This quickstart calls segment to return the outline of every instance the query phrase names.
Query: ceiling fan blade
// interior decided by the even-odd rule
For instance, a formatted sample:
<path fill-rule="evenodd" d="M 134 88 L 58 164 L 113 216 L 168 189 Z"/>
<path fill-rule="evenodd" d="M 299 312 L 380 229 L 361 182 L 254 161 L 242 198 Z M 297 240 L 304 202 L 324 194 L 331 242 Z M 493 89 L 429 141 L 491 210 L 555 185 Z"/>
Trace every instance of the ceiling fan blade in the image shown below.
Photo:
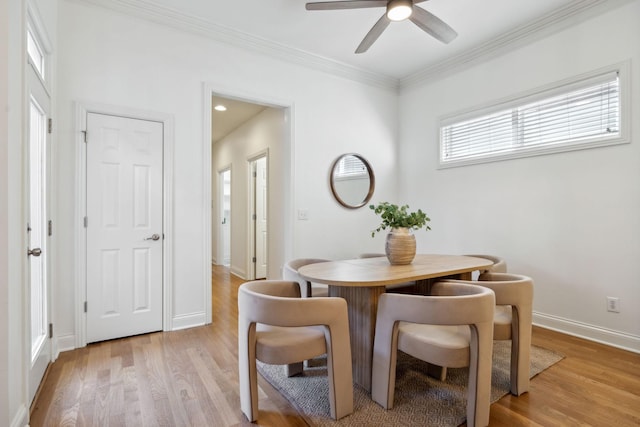
<path fill-rule="evenodd" d="M 388 0 L 348 0 L 346 1 L 338 1 L 316 2 L 306 3 L 306 10 L 328 10 L 351 9 L 363 8 L 382 7 L 386 7 Z"/>
<path fill-rule="evenodd" d="M 458 36 L 457 32 L 439 18 L 427 11 L 419 7 L 413 6 L 413 12 L 409 19 L 420 28 L 437 39 L 445 43 L 449 43 Z"/>
<path fill-rule="evenodd" d="M 391 21 L 387 17 L 385 13 L 374 25 L 364 38 L 358 47 L 355 52 L 357 54 L 366 52 L 369 48 L 379 37 L 382 33 L 387 27 Z"/>

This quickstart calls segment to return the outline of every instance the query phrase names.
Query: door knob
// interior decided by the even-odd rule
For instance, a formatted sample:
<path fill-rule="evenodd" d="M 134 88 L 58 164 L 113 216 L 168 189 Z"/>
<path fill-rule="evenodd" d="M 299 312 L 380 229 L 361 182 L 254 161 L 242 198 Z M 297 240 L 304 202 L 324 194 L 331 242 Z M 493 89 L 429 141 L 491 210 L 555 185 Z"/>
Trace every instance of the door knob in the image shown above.
<path fill-rule="evenodd" d="M 28 253 L 27 251 L 28 256 L 33 256 L 31 255 L 38 257 L 41 255 L 42 251 L 40 248 L 35 248 L 33 249 L 28 249 Z"/>
<path fill-rule="evenodd" d="M 152 240 L 156 241 L 160 239 L 160 236 L 157 234 L 153 234 L 153 235 L 149 237 L 144 239 L 145 240 Z"/>

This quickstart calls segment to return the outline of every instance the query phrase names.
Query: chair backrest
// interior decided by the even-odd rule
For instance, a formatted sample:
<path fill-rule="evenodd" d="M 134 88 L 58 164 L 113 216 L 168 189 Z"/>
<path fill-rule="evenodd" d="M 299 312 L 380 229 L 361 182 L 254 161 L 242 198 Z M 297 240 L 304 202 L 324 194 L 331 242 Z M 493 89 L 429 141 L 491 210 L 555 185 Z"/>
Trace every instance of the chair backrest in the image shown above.
<path fill-rule="evenodd" d="M 496 293 L 496 305 L 516 305 L 525 309 L 531 310 L 533 298 L 533 280 L 527 276 L 517 274 L 507 273 L 487 272 L 480 275 L 474 284 L 490 288 Z"/>
<path fill-rule="evenodd" d="M 507 273 L 507 265 L 506 260 L 500 257 L 494 255 L 480 254 L 473 254 L 471 255 L 465 255 L 467 256 L 487 259 L 493 262 L 492 266 L 485 269 L 481 272 L 486 272 Z"/>
<path fill-rule="evenodd" d="M 300 276 L 298 272 L 299 268 L 306 265 L 330 261 L 326 259 L 310 258 L 299 258 L 288 261 L 283 268 L 283 280 L 294 281 L 299 284 L 301 295 L 304 297 L 308 297 L 311 286 L 310 283 Z"/>
<path fill-rule="evenodd" d="M 298 282 L 274 280 L 261 280 L 243 283 L 238 289 L 238 300 L 239 322 L 244 324 L 259 323 L 275 326 L 290 327 L 324 325 L 330 326 L 343 321 L 347 311 L 346 301 L 341 298 L 301 298 Z"/>
<path fill-rule="evenodd" d="M 389 321 L 394 322 L 403 321 L 415 323 L 442 325 L 466 325 L 487 322 L 492 325 L 495 302 L 494 292 L 489 289 L 462 283 L 444 282 L 437 282 L 431 287 L 431 296 L 395 294 L 387 293 L 380 296 L 378 307 L 378 321 Z"/>

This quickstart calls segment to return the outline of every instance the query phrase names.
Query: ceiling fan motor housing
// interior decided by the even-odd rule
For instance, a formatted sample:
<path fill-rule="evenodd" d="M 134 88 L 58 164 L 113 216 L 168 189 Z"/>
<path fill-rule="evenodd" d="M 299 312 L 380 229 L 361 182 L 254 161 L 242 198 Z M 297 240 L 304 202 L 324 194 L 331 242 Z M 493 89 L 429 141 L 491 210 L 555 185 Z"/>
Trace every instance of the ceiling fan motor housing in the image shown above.
<path fill-rule="evenodd" d="M 401 21 L 410 17 L 412 13 L 413 9 L 413 0 L 390 0 L 387 5 L 387 18 L 393 21 Z"/>

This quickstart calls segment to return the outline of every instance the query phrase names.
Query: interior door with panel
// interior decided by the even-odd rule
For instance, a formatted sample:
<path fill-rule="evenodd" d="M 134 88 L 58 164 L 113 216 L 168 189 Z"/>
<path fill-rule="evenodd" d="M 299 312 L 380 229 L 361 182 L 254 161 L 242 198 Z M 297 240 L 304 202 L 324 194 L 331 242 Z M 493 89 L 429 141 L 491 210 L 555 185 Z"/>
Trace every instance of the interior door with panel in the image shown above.
<path fill-rule="evenodd" d="M 268 216 L 267 207 L 267 161 L 266 157 L 262 157 L 254 161 L 254 175 L 255 182 L 254 186 L 255 192 L 255 208 L 254 212 L 255 226 L 254 246 L 255 254 L 254 258 L 255 262 L 255 279 L 262 279 L 267 277 L 267 261 L 268 253 L 267 246 L 268 242 L 267 225 Z"/>
<path fill-rule="evenodd" d="M 86 232 L 87 238 L 86 333 L 87 343 L 162 330 L 163 269 L 163 123 L 102 114 L 87 113 L 87 159 Z"/>

